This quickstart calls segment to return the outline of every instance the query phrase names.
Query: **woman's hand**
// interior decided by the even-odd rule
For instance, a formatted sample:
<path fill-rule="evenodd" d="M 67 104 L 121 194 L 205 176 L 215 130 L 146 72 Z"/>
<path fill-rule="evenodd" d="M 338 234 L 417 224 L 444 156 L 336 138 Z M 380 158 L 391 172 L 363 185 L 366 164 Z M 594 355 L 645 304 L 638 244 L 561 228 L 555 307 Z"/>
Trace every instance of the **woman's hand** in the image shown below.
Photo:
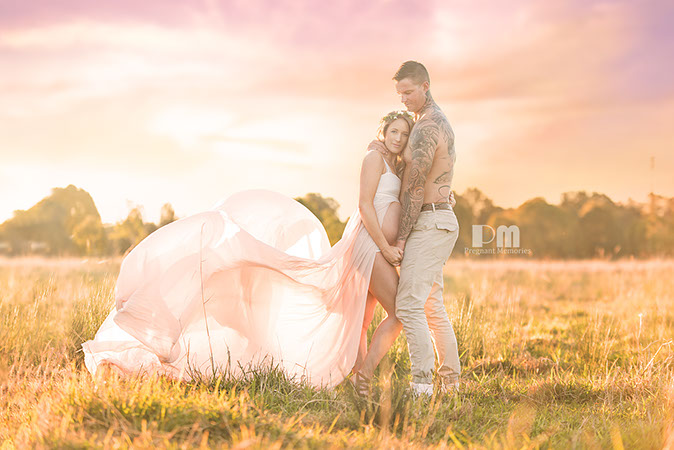
<path fill-rule="evenodd" d="M 449 204 L 453 209 L 456 204 L 456 200 L 453 191 L 450 191 L 449 200 Z"/>
<path fill-rule="evenodd" d="M 385 259 L 393 266 L 399 265 L 401 261 L 403 256 L 403 252 L 400 248 L 393 246 L 388 245 L 380 251 Z"/>

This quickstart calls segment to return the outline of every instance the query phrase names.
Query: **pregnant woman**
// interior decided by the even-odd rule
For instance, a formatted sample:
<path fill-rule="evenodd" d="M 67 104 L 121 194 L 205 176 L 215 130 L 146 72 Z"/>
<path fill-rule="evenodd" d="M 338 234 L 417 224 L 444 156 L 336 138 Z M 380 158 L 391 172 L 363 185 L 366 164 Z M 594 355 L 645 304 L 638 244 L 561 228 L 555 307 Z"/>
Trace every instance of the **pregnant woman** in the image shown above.
<path fill-rule="evenodd" d="M 393 313 L 398 277 L 395 267 L 403 254 L 391 245 L 397 234 L 400 207 L 398 199 L 403 165 L 402 158 L 413 123 L 410 113 L 398 111 L 383 117 L 379 132 L 387 150 L 367 152 L 361 170 L 359 207 L 350 217 L 341 240 L 331 248 L 325 230 L 317 218 L 298 202 L 275 192 L 258 190 L 236 193 L 210 210 L 178 220 L 155 231 L 135 247 L 123 260 L 115 290 L 115 305 L 93 339 L 84 343 L 85 363 L 91 373 L 104 366 L 126 373 L 160 372 L 183 380 L 226 373 L 236 375 L 246 368 L 272 364 L 315 386 L 336 386 L 353 371 L 359 393 L 402 328 Z M 388 314 L 376 331 L 366 355 L 366 332 L 377 298 Z"/>

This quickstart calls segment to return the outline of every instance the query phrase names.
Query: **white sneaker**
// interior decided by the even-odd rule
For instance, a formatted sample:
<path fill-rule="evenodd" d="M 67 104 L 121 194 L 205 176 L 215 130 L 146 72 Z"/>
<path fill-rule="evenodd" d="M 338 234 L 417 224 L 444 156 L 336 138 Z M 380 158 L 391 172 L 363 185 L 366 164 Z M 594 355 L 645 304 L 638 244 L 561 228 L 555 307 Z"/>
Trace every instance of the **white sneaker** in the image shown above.
<path fill-rule="evenodd" d="M 456 382 L 446 383 L 443 384 L 442 388 L 442 392 L 446 394 L 454 395 L 459 394 L 460 386 L 460 384 L 457 380 Z"/>
<path fill-rule="evenodd" d="M 432 384 L 420 383 L 416 383 L 412 382 L 411 385 L 413 393 L 416 397 L 422 396 L 423 395 L 432 396 L 433 392 L 433 386 Z"/>

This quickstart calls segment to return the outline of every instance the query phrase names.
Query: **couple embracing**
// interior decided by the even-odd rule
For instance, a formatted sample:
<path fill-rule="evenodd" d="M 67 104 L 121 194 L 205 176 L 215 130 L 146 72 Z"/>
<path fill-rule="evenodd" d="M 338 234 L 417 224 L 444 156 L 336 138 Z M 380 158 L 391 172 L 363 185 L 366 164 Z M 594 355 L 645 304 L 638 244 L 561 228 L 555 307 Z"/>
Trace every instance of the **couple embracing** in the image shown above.
<path fill-rule="evenodd" d="M 124 373 L 156 372 L 183 379 L 227 373 L 244 376 L 248 367 L 271 364 L 316 386 L 335 386 L 349 376 L 359 394 L 367 394 L 375 369 L 403 328 L 407 338 L 411 363 L 411 387 L 416 394 L 432 394 L 436 352 L 438 357 L 437 384 L 442 390 L 458 390 L 460 366 L 456 339 L 444 306 L 442 269 L 454 246 L 459 233 L 451 187 L 455 161 L 454 134 L 446 118 L 431 96 L 429 74 L 421 63 L 410 61 L 403 63 L 393 78 L 396 89 L 408 111 L 391 112 L 382 119 L 379 138 L 371 143 L 361 166 L 359 207 L 351 216 L 340 241 L 330 248 L 324 228 L 311 213 L 295 201 L 277 193 L 259 190 L 239 192 L 207 211 L 178 220 L 150 234 L 123 259 L 115 290 L 115 305 L 93 340 L 83 343 L 86 367 L 95 375 L 102 367 Z M 368 349 L 366 332 L 378 300 L 388 315 L 377 328 Z"/>

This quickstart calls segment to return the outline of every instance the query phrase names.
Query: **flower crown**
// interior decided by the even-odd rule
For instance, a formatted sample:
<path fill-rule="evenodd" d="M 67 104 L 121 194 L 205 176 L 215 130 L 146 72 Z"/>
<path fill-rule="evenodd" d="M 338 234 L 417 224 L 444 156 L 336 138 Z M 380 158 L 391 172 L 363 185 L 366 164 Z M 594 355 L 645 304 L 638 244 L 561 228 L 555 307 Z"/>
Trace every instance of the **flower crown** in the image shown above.
<path fill-rule="evenodd" d="M 381 122 L 384 123 L 391 122 L 399 118 L 407 118 L 413 122 L 414 122 L 414 115 L 409 112 L 410 111 L 402 110 L 397 110 L 399 111 L 394 111 L 389 113 L 381 119 Z"/>

